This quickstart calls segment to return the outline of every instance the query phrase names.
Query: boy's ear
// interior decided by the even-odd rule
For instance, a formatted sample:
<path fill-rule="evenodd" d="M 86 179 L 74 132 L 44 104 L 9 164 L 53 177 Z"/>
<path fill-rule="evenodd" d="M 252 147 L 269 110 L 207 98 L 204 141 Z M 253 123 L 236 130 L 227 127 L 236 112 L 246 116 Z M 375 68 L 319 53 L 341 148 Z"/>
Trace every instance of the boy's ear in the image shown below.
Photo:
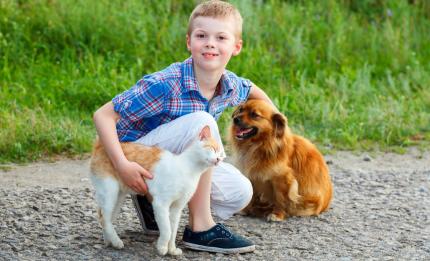
<path fill-rule="evenodd" d="M 235 48 L 232 54 L 233 56 L 237 56 L 241 51 L 243 43 L 243 42 L 241 39 L 239 40 L 235 43 Z"/>
<path fill-rule="evenodd" d="M 186 37 L 186 43 L 188 51 L 190 51 L 190 47 L 191 49 L 190 44 L 190 38 L 187 32 Z"/>
<path fill-rule="evenodd" d="M 199 135 L 199 138 L 201 141 L 209 138 L 210 136 L 211 138 L 211 134 L 210 127 L 207 125 L 203 127 Z"/>

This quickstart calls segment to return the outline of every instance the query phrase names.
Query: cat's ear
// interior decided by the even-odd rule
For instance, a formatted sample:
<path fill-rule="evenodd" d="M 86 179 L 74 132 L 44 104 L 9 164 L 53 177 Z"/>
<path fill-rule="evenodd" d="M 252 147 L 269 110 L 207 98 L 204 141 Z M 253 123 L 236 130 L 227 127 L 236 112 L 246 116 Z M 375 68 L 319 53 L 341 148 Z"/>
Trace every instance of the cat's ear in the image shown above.
<path fill-rule="evenodd" d="M 208 125 L 207 125 L 203 127 L 199 135 L 199 139 L 202 140 L 204 140 L 210 137 L 211 137 L 211 133 L 210 129 Z"/>

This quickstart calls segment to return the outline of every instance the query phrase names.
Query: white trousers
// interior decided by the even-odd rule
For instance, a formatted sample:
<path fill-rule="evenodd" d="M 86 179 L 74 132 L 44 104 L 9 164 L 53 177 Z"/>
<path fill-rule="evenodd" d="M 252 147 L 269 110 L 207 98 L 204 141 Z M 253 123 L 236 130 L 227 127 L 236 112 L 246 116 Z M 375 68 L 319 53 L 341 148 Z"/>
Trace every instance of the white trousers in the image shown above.
<path fill-rule="evenodd" d="M 193 140 L 197 138 L 202 128 L 207 124 L 210 128 L 213 136 L 219 143 L 223 149 L 218 127 L 216 122 L 212 116 L 206 112 L 200 111 L 180 117 L 168 123 L 161 125 L 136 141 L 135 142 L 143 144 L 147 146 L 156 146 L 174 153 L 181 153 Z M 245 207 L 251 200 L 253 191 L 250 181 L 244 176 L 232 165 L 226 162 L 222 162 L 214 167 L 212 173 L 211 196 L 211 208 L 214 214 L 222 219 L 227 219 Z"/>

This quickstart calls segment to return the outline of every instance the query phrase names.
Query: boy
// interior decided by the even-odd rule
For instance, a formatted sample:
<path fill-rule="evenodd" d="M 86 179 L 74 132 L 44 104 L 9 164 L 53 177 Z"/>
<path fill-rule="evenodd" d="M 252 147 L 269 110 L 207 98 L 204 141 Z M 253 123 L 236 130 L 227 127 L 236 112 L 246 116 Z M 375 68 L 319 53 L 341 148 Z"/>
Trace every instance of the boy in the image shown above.
<path fill-rule="evenodd" d="M 221 141 L 216 121 L 226 107 L 239 105 L 248 99 L 262 99 L 271 102 L 267 95 L 248 80 L 239 77 L 225 69 L 230 58 L 239 54 L 242 47 L 241 33 L 242 29 L 242 19 L 237 9 L 229 3 L 218 1 L 209 1 L 198 5 L 191 14 L 186 39 L 188 49 L 191 53 L 191 57 L 181 63 L 176 63 L 159 72 L 144 76 L 137 84 L 97 110 L 94 115 L 94 120 L 99 137 L 123 182 L 137 193 L 143 195 L 148 190 L 142 177 L 151 178 L 151 174 L 135 162 L 129 162 L 122 151 L 119 142 L 132 141 L 169 150 L 175 153 L 180 153 L 197 135 L 202 126 L 209 125 L 214 135 L 221 145 Z M 195 193 L 189 204 L 189 225 L 185 229 L 183 237 L 184 245 L 192 249 L 225 253 L 240 253 L 253 251 L 255 247 L 252 242 L 231 232 L 224 225 L 215 223 L 211 214 L 211 207 L 215 214 L 225 220 L 246 206 L 252 198 L 252 185 L 234 166 L 224 162 L 202 175 Z M 143 227 L 147 232 L 157 233 L 158 229 L 154 220 L 151 206 L 144 196 L 138 196 L 133 199 Z"/>

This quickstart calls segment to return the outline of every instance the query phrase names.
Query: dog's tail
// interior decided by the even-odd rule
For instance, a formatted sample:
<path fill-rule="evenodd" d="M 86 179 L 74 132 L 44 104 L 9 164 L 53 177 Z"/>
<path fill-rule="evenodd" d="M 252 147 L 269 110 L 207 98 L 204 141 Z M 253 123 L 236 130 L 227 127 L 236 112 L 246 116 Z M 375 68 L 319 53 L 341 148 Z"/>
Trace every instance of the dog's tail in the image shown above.
<path fill-rule="evenodd" d="M 321 197 L 319 196 L 301 196 L 298 203 L 294 211 L 294 215 L 299 216 L 306 216 L 317 215 L 321 212 L 323 211 L 321 201 Z"/>

